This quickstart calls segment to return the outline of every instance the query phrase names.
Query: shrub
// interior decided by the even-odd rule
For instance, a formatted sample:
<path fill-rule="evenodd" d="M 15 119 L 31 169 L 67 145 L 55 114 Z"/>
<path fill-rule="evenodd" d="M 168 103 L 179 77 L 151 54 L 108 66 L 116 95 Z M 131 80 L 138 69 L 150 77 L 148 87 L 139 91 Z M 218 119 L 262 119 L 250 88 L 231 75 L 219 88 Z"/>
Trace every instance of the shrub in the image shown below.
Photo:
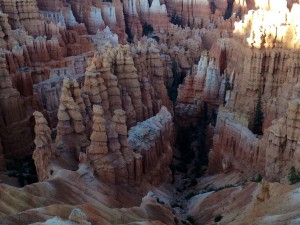
<path fill-rule="evenodd" d="M 252 130 L 253 133 L 258 135 L 262 135 L 263 134 L 262 127 L 264 118 L 264 114 L 262 110 L 262 98 L 260 93 L 256 107 L 253 121 Z"/>
<path fill-rule="evenodd" d="M 125 31 L 128 37 L 127 41 L 131 43 L 133 42 L 133 39 L 134 37 L 132 33 L 130 28 L 127 26 L 126 25 Z"/>
<path fill-rule="evenodd" d="M 163 204 L 164 206 L 165 202 L 163 201 L 161 201 L 157 196 L 156 200 L 159 204 Z"/>
<path fill-rule="evenodd" d="M 154 30 L 152 25 L 147 23 L 144 23 L 142 27 L 143 29 L 143 36 L 148 36 L 152 34 Z"/>
<path fill-rule="evenodd" d="M 181 203 L 179 203 L 176 199 L 176 202 L 171 203 L 171 207 L 174 208 L 181 208 L 182 210 L 183 207 Z"/>
<path fill-rule="evenodd" d="M 290 184 L 294 184 L 300 181 L 300 177 L 298 175 L 294 166 L 293 165 L 290 169 L 288 176 L 288 181 L 289 179 Z"/>
<path fill-rule="evenodd" d="M 187 216 L 187 222 L 188 220 L 191 224 L 195 224 L 195 222 L 194 218 L 190 215 Z"/>
<path fill-rule="evenodd" d="M 177 223 L 178 225 L 179 221 L 177 217 L 174 217 L 174 221 L 176 225 Z"/>
<path fill-rule="evenodd" d="M 220 222 L 222 220 L 223 216 L 220 214 L 219 214 L 214 218 L 214 222 Z"/>
<path fill-rule="evenodd" d="M 155 35 L 150 38 L 153 38 L 155 40 L 156 40 L 157 43 L 159 43 L 160 39 L 158 36 Z"/>
<path fill-rule="evenodd" d="M 231 184 L 227 184 L 224 186 L 222 186 L 216 189 L 215 188 L 215 192 L 217 192 L 224 189 L 228 188 L 235 187 L 235 186 Z"/>
<path fill-rule="evenodd" d="M 186 165 L 183 163 L 179 163 L 181 164 L 176 165 L 176 170 L 179 172 L 183 173 L 187 173 L 188 170 Z"/>
<path fill-rule="evenodd" d="M 226 76 L 225 83 L 225 87 L 223 97 L 223 106 L 227 105 L 226 104 L 226 93 L 228 90 L 232 90 L 231 84 L 230 83 L 230 79 L 227 77 Z"/>
<path fill-rule="evenodd" d="M 190 193 L 186 195 L 185 199 L 188 200 L 195 196 L 196 195 L 198 194 L 194 192 L 190 192 Z"/>
<path fill-rule="evenodd" d="M 198 183 L 197 179 L 193 178 L 190 183 L 188 187 L 192 187 L 197 185 Z"/>
<path fill-rule="evenodd" d="M 170 19 L 170 22 L 181 27 L 183 27 L 183 22 L 182 17 L 181 17 L 177 15 L 175 14 L 177 13 L 173 13 Z"/>
<path fill-rule="evenodd" d="M 183 190 L 180 188 L 176 188 L 177 193 L 178 192 L 182 192 Z"/>
<path fill-rule="evenodd" d="M 259 183 L 261 182 L 263 178 L 261 174 L 259 174 L 251 181 Z"/>
<path fill-rule="evenodd" d="M 211 187 L 207 189 L 202 192 L 203 193 L 211 192 L 212 191 L 217 192 L 227 188 L 235 187 L 236 186 L 231 184 L 227 184 L 225 185 L 217 188 L 213 188 Z"/>

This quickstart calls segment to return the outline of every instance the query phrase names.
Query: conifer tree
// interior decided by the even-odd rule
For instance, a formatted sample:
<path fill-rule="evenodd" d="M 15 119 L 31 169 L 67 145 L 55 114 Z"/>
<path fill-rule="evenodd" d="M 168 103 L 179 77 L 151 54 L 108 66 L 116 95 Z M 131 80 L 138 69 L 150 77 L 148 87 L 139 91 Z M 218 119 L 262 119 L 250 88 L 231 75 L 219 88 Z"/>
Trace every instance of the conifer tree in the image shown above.
<path fill-rule="evenodd" d="M 258 100 L 255 111 L 253 122 L 252 130 L 254 134 L 262 135 L 263 134 L 262 129 L 263 122 L 264 118 L 264 115 L 262 109 L 262 97 L 260 93 Z"/>

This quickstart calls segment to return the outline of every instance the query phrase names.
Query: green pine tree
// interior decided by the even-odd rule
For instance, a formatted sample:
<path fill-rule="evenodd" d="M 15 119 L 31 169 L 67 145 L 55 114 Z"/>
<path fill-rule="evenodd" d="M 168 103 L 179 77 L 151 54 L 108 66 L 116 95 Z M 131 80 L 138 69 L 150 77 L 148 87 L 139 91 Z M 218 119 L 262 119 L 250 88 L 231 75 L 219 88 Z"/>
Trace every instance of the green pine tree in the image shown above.
<path fill-rule="evenodd" d="M 262 98 L 260 93 L 258 100 L 255 111 L 255 115 L 254 116 L 252 130 L 254 134 L 262 135 L 263 133 L 262 129 L 264 117 L 264 114 L 262 110 Z"/>
<path fill-rule="evenodd" d="M 143 31 L 143 36 L 151 36 L 154 31 L 154 29 L 152 25 L 147 23 L 144 23 L 142 27 Z"/>
<path fill-rule="evenodd" d="M 294 184 L 300 181 L 300 177 L 298 175 L 294 166 L 293 165 L 290 169 L 288 176 L 288 177 L 290 184 Z"/>
<path fill-rule="evenodd" d="M 226 93 L 228 90 L 232 90 L 232 89 L 229 78 L 226 76 L 225 81 L 225 87 L 223 95 L 223 106 L 227 105 L 226 104 Z"/>

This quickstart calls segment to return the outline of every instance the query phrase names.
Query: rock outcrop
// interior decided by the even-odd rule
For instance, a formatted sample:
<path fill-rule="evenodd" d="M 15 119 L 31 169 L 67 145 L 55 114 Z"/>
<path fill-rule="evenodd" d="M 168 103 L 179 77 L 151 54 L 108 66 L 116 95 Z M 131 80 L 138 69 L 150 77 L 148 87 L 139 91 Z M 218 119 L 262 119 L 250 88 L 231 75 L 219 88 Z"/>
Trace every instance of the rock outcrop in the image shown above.
<path fill-rule="evenodd" d="M 33 138 L 31 132 L 29 124 L 29 120 L 30 116 L 27 114 L 24 100 L 21 98 L 20 94 L 13 86 L 12 79 L 7 69 L 7 65 L 6 62 L 5 57 L 2 53 L 0 60 L 0 126 L 0 137 L 2 141 L 1 144 L 3 148 L 3 153 L 5 158 L 20 156 L 31 153 L 32 142 Z"/>
<path fill-rule="evenodd" d="M 293 166 L 299 169 L 298 163 L 294 160 L 297 155 L 297 121 L 299 88 L 298 81 L 298 64 L 295 59 L 299 57 L 297 32 L 298 22 L 293 18 L 300 5 L 294 4 L 290 12 L 285 1 L 256 2 L 256 6 L 261 9 L 249 11 L 244 20 L 235 23 L 234 39 L 222 39 L 223 46 L 226 50 L 226 55 L 221 57 L 222 51 L 214 49 L 214 57 L 226 59 L 226 70 L 231 76 L 229 80 L 230 88 L 226 90 L 225 107 L 230 113 L 222 119 L 223 115 L 219 113 L 218 120 L 224 121 L 216 134 L 211 158 L 216 158 L 221 155 L 220 159 L 227 165 L 231 164 L 245 172 L 255 171 L 266 176 L 270 180 L 282 181 L 286 179 L 289 169 Z M 248 128 L 252 129 L 256 119 L 255 115 L 261 97 L 262 105 L 261 110 L 264 115 L 263 124 L 263 136 L 253 136 Z M 237 159 L 244 165 L 236 166 Z M 278 21 L 268 19 L 278 17 Z M 220 149 L 223 149 L 221 154 Z"/>
<path fill-rule="evenodd" d="M 125 118 L 118 120 L 124 124 L 116 124 L 113 122 L 109 125 L 109 121 L 104 120 L 104 111 L 102 107 L 94 104 L 93 111 L 93 132 L 91 136 L 91 145 L 87 149 L 88 157 L 92 164 L 97 176 L 102 180 L 109 183 L 116 184 L 129 184 L 129 179 L 131 184 L 132 184 L 134 177 L 134 171 L 130 169 L 134 167 L 134 162 L 133 153 L 127 153 L 128 149 L 124 146 L 127 140 L 127 136 L 121 136 L 120 130 L 127 133 L 127 127 L 121 127 L 125 125 Z M 131 155 L 131 160 L 128 160 L 128 155 Z M 125 162 L 125 155 L 127 160 Z"/>
<path fill-rule="evenodd" d="M 98 105 L 94 105 L 93 112 L 93 132 L 91 136 L 91 144 L 87 149 L 87 155 L 96 174 L 100 179 L 109 183 L 130 185 L 139 184 L 144 180 L 143 174 L 147 177 L 147 181 L 153 184 L 160 184 L 168 173 L 168 166 L 170 165 L 172 157 L 173 130 L 172 117 L 165 107 L 154 117 L 147 120 L 132 128 L 127 135 L 126 116 L 124 110 L 115 110 L 112 120 L 105 119 L 104 111 L 102 107 Z"/>
<path fill-rule="evenodd" d="M 139 124 L 131 129 L 128 134 L 128 140 L 129 148 L 135 152 L 141 154 L 142 158 L 142 164 L 143 172 L 148 178 L 150 182 L 154 184 L 158 184 L 164 180 L 167 173 L 168 175 L 169 168 L 168 168 L 172 160 L 172 146 L 174 142 L 173 136 L 174 129 L 172 119 L 172 115 L 168 111 L 166 107 L 162 107 L 159 113 L 155 116 Z"/>
<path fill-rule="evenodd" d="M 55 150 L 52 142 L 51 135 L 51 131 L 49 127 L 48 128 L 48 123 L 44 117 L 42 113 L 36 111 L 33 115 L 35 118 L 35 138 L 34 142 L 36 146 L 36 147 L 33 153 L 33 157 L 35 164 L 39 181 L 43 181 L 50 177 L 50 171 L 49 166 L 51 157 Z"/>
<path fill-rule="evenodd" d="M 259 140 L 245 125 L 246 120 L 242 117 L 236 113 L 236 114 L 227 112 L 223 108 L 219 108 L 218 117 L 215 130 L 213 141 L 213 147 L 209 154 L 209 163 L 208 172 L 212 174 L 223 171 L 226 172 L 235 170 L 240 171 L 247 173 L 250 178 L 254 174 L 263 173 L 264 162 L 263 153 L 259 149 Z"/>
<path fill-rule="evenodd" d="M 34 0 L 24 0 L 22 1 L 1 1 L 0 4 L 1 8 L 4 13 L 8 14 L 8 19 L 13 29 L 22 29 L 27 30 L 29 34 L 34 36 L 43 35 L 45 34 L 45 25 L 43 20 L 39 12 L 39 10 L 37 6 L 37 2 Z"/>
<path fill-rule="evenodd" d="M 185 120 L 194 120 L 200 117 L 204 106 L 204 102 L 218 105 L 222 104 L 224 96 L 224 84 L 223 80 L 225 80 L 224 75 L 221 77 L 220 72 L 219 65 L 216 64 L 216 60 L 209 56 L 208 52 L 204 51 L 202 54 L 197 67 L 194 66 L 191 73 L 186 76 L 182 85 L 179 85 L 178 92 L 177 103 L 175 108 L 175 112 L 177 117 Z"/>

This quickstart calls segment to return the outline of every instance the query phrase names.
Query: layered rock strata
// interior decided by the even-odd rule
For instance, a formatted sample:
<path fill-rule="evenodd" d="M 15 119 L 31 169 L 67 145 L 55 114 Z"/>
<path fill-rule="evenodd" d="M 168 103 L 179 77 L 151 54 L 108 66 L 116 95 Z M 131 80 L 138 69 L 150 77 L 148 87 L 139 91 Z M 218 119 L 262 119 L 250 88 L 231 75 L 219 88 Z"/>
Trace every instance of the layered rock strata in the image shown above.
<path fill-rule="evenodd" d="M 0 137 L 2 141 L 1 144 L 3 148 L 3 154 L 7 157 L 13 156 L 14 157 L 24 155 L 24 153 L 30 154 L 33 140 L 30 128 L 29 121 L 30 117 L 26 111 L 25 103 L 20 94 L 13 86 L 12 80 L 7 68 L 6 60 L 4 54 L 0 59 L 0 125 Z"/>
<path fill-rule="evenodd" d="M 245 172 L 255 171 L 266 176 L 270 180 L 282 181 L 286 179 L 289 169 L 293 166 L 299 169 L 298 163 L 294 160 L 297 155 L 297 120 L 298 106 L 297 99 L 299 95 L 298 74 L 298 64 L 296 60 L 299 56 L 298 48 L 299 40 L 297 33 L 298 22 L 293 18 L 300 5 L 294 4 L 289 12 L 286 1 L 276 2 L 272 1 L 265 4 L 261 2 L 256 5 L 261 9 L 254 11 L 249 11 L 245 19 L 235 24 L 234 39 L 223 39 L 219 41 L 226 50 L 226 70 L 231 75 L 229 81 L 231 87 L 226 94 L 226 110 L 235 118 L 233 123 L 231 116 L 225 116 L 226 120 L 219 115 L 217 120 L 227 121 L 222 123 L 215 137 L 214 147 L 212 153 L 212 159 L 221 155 L 219 165 L 222 165 L 221 161 L 226 161 L 228 165 L 235 165 L 234 167 Z M 259 107 L 264 116 L 262 123 L 263 131 L 263 136 L 251 135 L 249 128 L 253 130 L 253 125 L 257 120 L 256 114 Z M 214 49 L 214 55 L 221 59 L 221 45 Z M 272 18 L 277 17 L 278 21 L 269 20 Z M 244 165 L 238 165 L 238 161 L 242 161 Z M 261 98 L 261 107 L 259 104 Z"/>
<path fill-rule="evenodd" d="M 33 157 L 35 164 L 39 181 L 43 181 L 47 179 L 50 175 L 50 171 L 49 166 L 51 157 L 54 152 L 54 146 L 52 142 L 51 135 L 51 131 L 49 127 L 48 128 L 48 123 L 44 117 L 42 113 L 36 111 L 33 115 L 35 119 L 35 138 L 34 142 L 36 147 L 33 153 Z"/>
<path fill-rule="evenodd" d="M 159 113 L 155 116 L 139 124 L 131 129 L 128 134 L 128 140 L 129 148 L 135 152 L 141 154 L 142 158 L 142 166 L 143 172 L 148 178 L 150 182 L 154 184 L 158 184 L 163 181 L 164 178 L 163 174 L 168 174 L 169 169 L 168 167 L 172 160 L 172 150 L 174 130 L 172 119 L 172 115 L 168 111 L 166 107 L 162 107 Z"/>
<path fill-rule="evenodd" d="M 108 121 L 104 119 L 104 111 L 102 107 L 98 105 L 93 105 L 93 131 L 91 137 L 91 145 L 87 149 L 88 158 L 91 162 L 97 176 L 103 181 L 114 184 L 134 184 L 135 174 L 134 168 L 136 163 L 134 158 L 138 159 L 138 157 L 134 155 L 132 151 L 127 148 L 127 132 L 125 112 L 121 110 L 116 110 L 112 121 Z"/>
<path fill-rule="evenodd" d="M 208 52 L 204 51 L 202 54 L 197 67 L 193 67 L 191 73 L 186 76 L 182 85 L 179 86 L 178 91 L 177 104 L 175 108 L 176 116 L 182 118 L 187 117 L 198 118 L 201 114 L 201 110 L 204 106 L 204 102 L 218 105 L 222 103 L 224 96 L 224 82 L 221 82 L 224 80 L 224 76 L 221 76 L 219 67 L 216 63 L 215 59 L 209 56 Z"/>

